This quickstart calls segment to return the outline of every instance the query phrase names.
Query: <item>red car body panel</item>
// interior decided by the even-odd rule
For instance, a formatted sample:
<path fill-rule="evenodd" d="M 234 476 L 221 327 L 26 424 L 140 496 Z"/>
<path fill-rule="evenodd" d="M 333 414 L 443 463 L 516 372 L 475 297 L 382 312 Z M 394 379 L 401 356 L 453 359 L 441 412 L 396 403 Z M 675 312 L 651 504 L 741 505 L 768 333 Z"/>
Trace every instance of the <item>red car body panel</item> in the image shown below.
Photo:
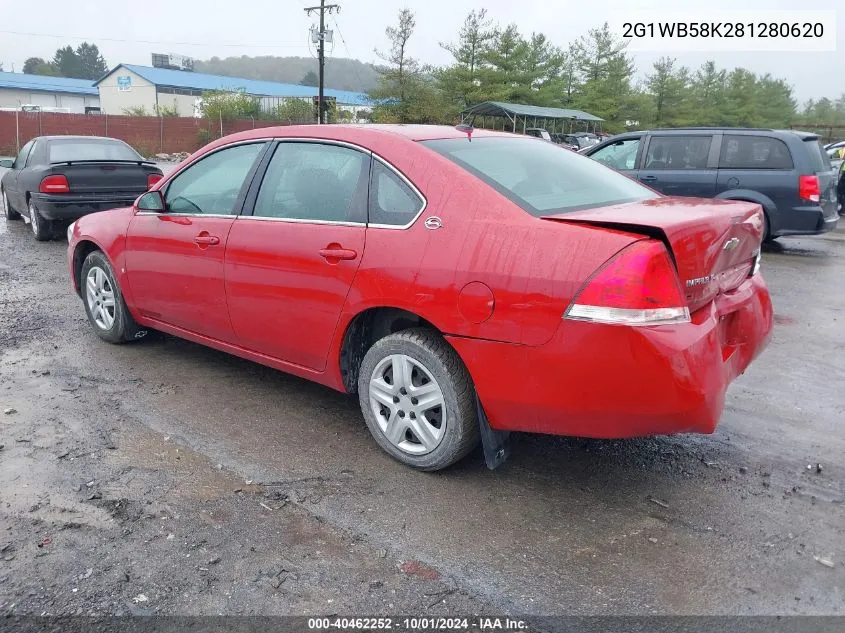
<path fill-rule="evenodd" d="M 226 295 L 233 324 L 240 344 L 249 349 L 316 371 L 325 371 L 330 346 L 357 270 L 365 254 L 365 237 L 368 230 L 363 226 L 320 225 L 320 231 L 314 231 L 314 225 L 248 218 L 235 221 L 229 236 L 226 252 Z M 327 259 L 318 252 L 329 246 L 354 252 L 354 259 Z"/>
<path fill-rule="evenodd" d="M 772 329 L 773 313 L 768 291 L 759 275 L 747 281 L 733 296 L 721 299 L 693 315 L 692 323 L 638 328 L 563 321 L 553 340 L 537 349 L 455 337 L 448 338 L 469 368 L 493 429 L 600 438 L 621 438 L 682 432 L 713 433 L 721 415 L 727 387 L 765 347 Z"/>
<path fill-rule="evenodd" d="M 323 138 L 353 144 L 371 151 L 405 175 L 427 198 L 424 212 L 406 229 L 269 221 L 256 218 L 185 218 L 123 209 L 86 216 L 77 222 L 68 248 L 72 274 L 80 242 L 93 241 L 112 261 L 130 312 L 139 323 L 345 391 L 340 359 L 344 337 L 354 318 L 371 308 L 399 308 L 418 315 L 440 330 L 465 362 L 492 427 L 499 429 L 594 437 L 628 437 L 658 433 L 713 432 L 720 416 L 727 387 L 765 347 L 772 331 L 772 309 L 768 291 L 759 273 L 715 297 L 703 297 L 689 324 L 636 327 L 572 321 L 562 317 L 585 282 L 606 262 L 629 245 L 644 239 L 662 239 L 672 248 L 682 281 L 700 279 L 749 258 L 749 244 L 759 246 L 762 225 L 757 205 L 663 198 L 638 204 L 569 213 L 543 219 L 529 215 L 492 188 L 416 140 L 466 137 L 461 132 L 434 126 L 295 126 L 251 131 L 220 139 L 193 155 L 154 188 L 161 188 L 198 157 L 225 144 L 256 138 Z M 353 259 L 332 260 L 319 253 L 329 247 L 355 252 Z M 222 241 L 204 249 L 192 239 L 204 231 Z M 740 247 L 729 253 L 712 245 L 740 235 Z M 435 215 L 443 228 L 428 230 L 423 221 Z M 502 134 L 476 130 L 472 139 Z"/>
<path fill-rule="evenodd" d="M 224 277 L 224 259 L 225 249 L 193 242 L 196 236 L 206 236 L 218 239 L 224 246 L 234 219 L 222 217 L 183 217 L 176 215 L 139 213 L 133 217 L 127 231 L 124 261 L 133 300 L 141 317 L 159 320 L 162 314 L 169 315 L 168 323 L 229 344 L 237 342 L 228 310 Z"/>

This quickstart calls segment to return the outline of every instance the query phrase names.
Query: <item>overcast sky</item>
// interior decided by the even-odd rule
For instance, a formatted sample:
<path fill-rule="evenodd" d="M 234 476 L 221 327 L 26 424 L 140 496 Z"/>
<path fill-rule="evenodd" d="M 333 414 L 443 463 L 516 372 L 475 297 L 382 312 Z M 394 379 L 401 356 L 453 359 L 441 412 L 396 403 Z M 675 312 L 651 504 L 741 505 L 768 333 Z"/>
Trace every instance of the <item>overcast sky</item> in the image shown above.
<path fill-rule="evenodd" d="M 57 46 L 86 40 L 98 44 L 110 67 L 122 62 L 149 65 L 151 52 L 176 53 L 200 59 L 238 55 L 308 55 L 307 33 L 315 18 L 307 18 L 302 8 L 317 3 L 312 0 L 148 0 L 142 2 L 90 0 L 70 3 L 66 0 L 40 0 L 28 2 L 0 1 L 0 6 L 8 4 L 0 20 L 0 58 L 6 70 L 20 70 L 26 57 L 51 58 Z M 393 0 L 331 0 L 343 6 L 341 12 L 328 21 L 335 32 L 333 55 L 375 62 L 374 47 L 386 48 L 385 26 L 394 23 L 399 9 L 408 5 L 416 14 L 417 28 L 411 42 L 411 54 L 426 63 L 445 64 L 451 59 L 438 42 L 455 40 L 462 21 L 470 10 L 486 5 L 489 15 L 502 26 L 514 22 L 523 33 L 542 32 L 562 48 L 592 27 L 610 19 L 613 11 L 677 9 L 688 4 L 675 0 L 593 0 L 586 2 L 523 0 L 430 0 L 400 3 Z M 837 52 L 813 53 L 672 53 L 685 65 L 696 67 L 711 57 L 722 67 L 742 66 L 759 73 L 769 72 L 790 82 L 799 101 L 826 96 L 833 98 L 845 93 L 845 4 L 838 0 L 710 0 L 703 4 L 710 10 L 742 9 L 758 11 L 762 20 L 771 9 L 840 9 L 837 18 Z M 635 59 L 640 78 L 647 72 L 660 53 L 637 53 Z"/>

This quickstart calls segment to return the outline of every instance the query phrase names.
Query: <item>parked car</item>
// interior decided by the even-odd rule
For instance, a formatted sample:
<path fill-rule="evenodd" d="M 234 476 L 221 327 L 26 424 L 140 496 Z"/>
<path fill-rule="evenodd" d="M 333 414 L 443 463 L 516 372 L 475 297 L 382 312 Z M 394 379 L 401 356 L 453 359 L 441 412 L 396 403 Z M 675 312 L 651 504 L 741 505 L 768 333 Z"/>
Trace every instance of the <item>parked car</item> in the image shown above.
<path fill-rule="evenodd" d="M 570 135 L 575 139 L 580 151 L 600 143 L 600 139 L 596 134 L 587 132 L 577 132 Z"/>
<path fill-rule="evenodd" d="M 841 174 L 841 168 L 843 161 L 843 150 L 845 150 L 845 141 L 839 141 L 826 145 L 824 148 L 831 163 L 832 167 L 837 174 Z"/>
<path fill-rule="evenodd" d="M 531 136 L 542 139 L 548 141 L 552 141 L 551 136 L 548 131 L 542 128 L 527 128 L 525 131 L 525 135 Z"/>
<path fill-rule="evenodd" d="M 573 135 L 565 133 L 552 133 L 551 137 L 554 142 L 563 146 L 573 151 L 579 151 L 581 147 L 577 140 Z"/>
<path fill-rule="evenodd" d="M 0 167 L 9 168 L 0 181 L 0 196 L 6 220 L 22 218 L 30 225 L 37 240 L 42 241 L 53 238 L 55 221 L 72 221 L 88 213 L 127 205 L 157 182 L 162 176 L 162 171 L 151 162 L 145 160 L 131 146 L 117 139 L 88 136 L 44 136 L 34 138 L 23 146 L 15 159 L 0 161 Z"/>
<path fill-rule="evenodd" d="M 154 328 L 350 393 L 357 393 L 364 418 L 377 443 L 396 460 L 425 471 L 443 468 L 465 456 L 480 440 L 508 431 L 607 438 L 715 430 L 728 386 L 765 347 L 774 321 L 768 290 L 759 270 L 763 217 L 759 204 L 667 198 L 579 154 L 517 135 L 478 129 L 471 137 L 456 128 L 434 126 L 331 125 L 257 129 L 218 139 L 183 163 L 130 206 L 83 217 L 68 228 L 69 278 L 98 337 L 113 343 L 137 340 Z"/>
<path fill-rule="evenodd" d="M 836 175 L 815 134 L 788 130 L 733 128 L 681 128 L 627 133 L 614 136 L 582 153 L 622 172 L 667 195 L 750 201 L 760 204 L 765 212 L 767 240 L 787 235 L 824 233 L 837 226 Z"/>

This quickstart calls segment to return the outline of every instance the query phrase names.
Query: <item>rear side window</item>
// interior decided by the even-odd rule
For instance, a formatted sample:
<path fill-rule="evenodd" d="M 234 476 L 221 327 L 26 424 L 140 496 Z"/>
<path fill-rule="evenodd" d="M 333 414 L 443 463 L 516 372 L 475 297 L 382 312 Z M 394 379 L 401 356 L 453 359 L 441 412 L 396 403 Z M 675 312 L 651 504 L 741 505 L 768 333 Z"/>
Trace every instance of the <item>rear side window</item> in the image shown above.
<path fill-rule="evenodd" d="M 719 167 L 723 169 L 793 169 L 793 162 L 788 148 L 784 142 L 776 138 L 770 137 L 746 135 L 724 135 L 722 144 Z"/>
<path fill-rule="evenodd" d="M 653 136 L 650 141 L 644 169 L 657 170 L 675 170 L 706 169 L 713 136 Z"/>
<path fill-rule="evenodd" d="M 321 143 L 281 142 L 277 147 L 268 167 L 257 196 L 253 214 L 257 217 L 319 222 L 359 222 L 363 220 L 366 197 L 366 176 L 369 164 L 369 156 L 359 151 L 347 147 Z"/>
<path fill-rule="evenodd" d="M 829 158 L 823 149 L 817 138 L 804 139 L 804 145 L 807 150 L 811 168 L 815 173 L 833 170 Z"/>
<path fill-rule="evenodd" d="M 371 179 L 369 203 L 369 223 L 393 226 L 404 226 L 413 221 L 423 207 L 424 202 L 399 176 L 378 161 L 374 161 Z"/>
<path fill-rule="evenodd" d="M 444 139 L 421 143 L 439 153 L 477 177 L 535 217 L 657 198 L 659 195 L 629 178 L 590 159 L 551 143 L 543 143 L 524 137 L 485 137 L 470 140 L 464 139 Z"/>
<path fill-rule="evenodd" d="M 26 164 L 31 151 L 35 144 L 35 140 L 31 140 L 23 146 L 16 158 L 14 162 L 14 169 L 23 169 Z"/>
<path fill-rule="evenodd" d="M 51 140 L 49 146 L 49 162 L 61 162 L 77 160 L 116 160 L 139 161 L 143 158 L 129 146 L 122 142 L 93 139 L 64 139 L 60 140 Z"/>

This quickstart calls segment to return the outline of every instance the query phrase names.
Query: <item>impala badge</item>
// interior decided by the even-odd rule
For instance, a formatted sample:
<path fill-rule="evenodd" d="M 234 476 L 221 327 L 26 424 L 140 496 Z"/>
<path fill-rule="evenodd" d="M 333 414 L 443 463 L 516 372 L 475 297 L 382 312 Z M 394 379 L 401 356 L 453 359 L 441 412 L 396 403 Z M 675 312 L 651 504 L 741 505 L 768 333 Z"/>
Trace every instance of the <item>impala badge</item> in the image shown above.
<path fill-rule="evenodd" d="M 731 251 L 740 243 L 740 239 L 736 237 L 732 237 L 724 243 L 723 248 L 724 251 Z"/>
<path fill-rule="evenodd" d="M 438 229 L 442 227 L 442 221 L 439 217 L 435 216 L 431 216 L 425 219 L 424 226 L 430 230 L 434 230 Z"/>

